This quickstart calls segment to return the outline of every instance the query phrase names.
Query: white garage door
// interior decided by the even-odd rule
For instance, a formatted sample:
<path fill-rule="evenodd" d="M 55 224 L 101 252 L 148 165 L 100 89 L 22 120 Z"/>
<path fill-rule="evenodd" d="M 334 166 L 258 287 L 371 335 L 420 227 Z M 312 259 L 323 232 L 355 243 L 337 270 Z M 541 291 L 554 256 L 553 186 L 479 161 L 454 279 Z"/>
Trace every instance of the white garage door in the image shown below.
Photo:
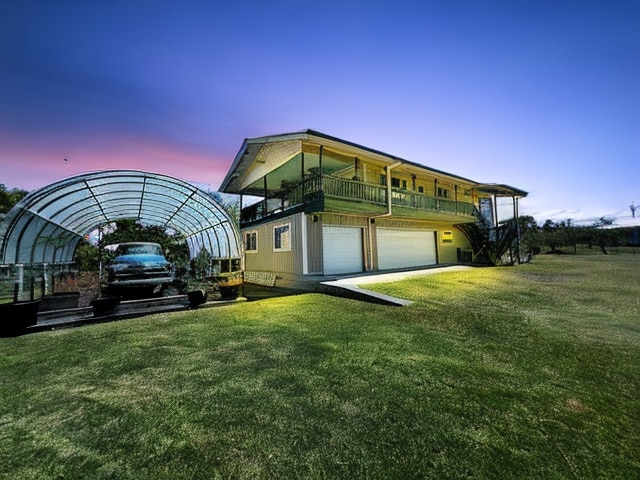
<path fill-rule="evenodd" d="M 386 269 L 405 268 L 432 265 L 437 263 L 436 248 L 434 231 L 407 230 L 395 229 L 377 228 L 377 237 L 378 267 L 380 270 Z"/>
<path fill-rule="evenodd" d="M 349 227 L 323 226 L 323 267 L 325 275 L 330 274 L 351 273 L 363 271 L 363 252 L 362 229 L 359 227 Z"/>

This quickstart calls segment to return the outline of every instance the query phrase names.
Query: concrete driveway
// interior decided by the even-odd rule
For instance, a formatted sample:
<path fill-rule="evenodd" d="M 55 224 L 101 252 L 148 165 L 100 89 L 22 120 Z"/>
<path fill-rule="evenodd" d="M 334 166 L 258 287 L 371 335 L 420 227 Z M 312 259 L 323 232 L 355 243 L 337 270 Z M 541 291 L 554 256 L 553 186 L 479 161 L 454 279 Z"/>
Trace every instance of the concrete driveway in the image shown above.
<path fill-rule="evenodd" d="M 345 293 L 349 293 L 352 295 L 344 295 L 362 300 L 396 306 L 405 306 L 411 304 L 411 301 L 371 291 L 360 287 L 362 285 L 392 282 L 402 280 L 411 277 L 429 275 L 440 273 L 469 270 L 475 267 L 464 265 L 451 265 L 453 266 L 436 267 L 407 271 L 398 271 L 394 272 L 378 273 L 349 277 L 344 277 L 339 279 L 323 282 L 320 284 L 337 293 L 341 290 Z"/>

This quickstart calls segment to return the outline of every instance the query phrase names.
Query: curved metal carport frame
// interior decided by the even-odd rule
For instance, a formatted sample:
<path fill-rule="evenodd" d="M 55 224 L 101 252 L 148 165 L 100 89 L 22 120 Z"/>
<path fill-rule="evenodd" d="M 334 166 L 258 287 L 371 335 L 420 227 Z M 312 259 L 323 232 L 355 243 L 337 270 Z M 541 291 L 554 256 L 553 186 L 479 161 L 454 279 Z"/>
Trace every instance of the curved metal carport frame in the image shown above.
<path fill-rule="evenodd" d="M 239 233 L 225 210 L 207 193 L 184 181 L 162 174 L 130 170 L 108 170 L 83 174 L 65 179 L 30 193 L 9 212 L 0 226 L 0 263 L 8 264 L 57 263 L 72 263 L 76 248 L 86 235 L 98 228 L 120 219 L 137 219 L 141 224 L 159 226 L 180 232 L 185 237 L 192 260 L 205 248 L 213 258 L 220 259 L 242 258 Z"/>

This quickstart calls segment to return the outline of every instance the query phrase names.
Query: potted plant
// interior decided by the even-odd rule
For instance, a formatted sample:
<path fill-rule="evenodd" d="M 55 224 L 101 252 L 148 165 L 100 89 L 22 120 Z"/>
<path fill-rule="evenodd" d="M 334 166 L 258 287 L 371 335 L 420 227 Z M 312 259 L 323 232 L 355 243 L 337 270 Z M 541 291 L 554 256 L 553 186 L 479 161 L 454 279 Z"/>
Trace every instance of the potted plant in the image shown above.
<path fill-rule="evenodd" d="M 239 289 L 243 282 L 242 273 L 240 272 L 234 272 L 236 273 L 221 274 L 217 276 L 218 286 L 220 294 L 222 300 L 233 300 L 237 298 L 239 294 Z"/>
<path fill-rule="evenodd" d="M 194 289 L 187 292 L 188 301 L 191 308 L 195 308 L 207 302 L 208 295 L 205 289 Z"/>

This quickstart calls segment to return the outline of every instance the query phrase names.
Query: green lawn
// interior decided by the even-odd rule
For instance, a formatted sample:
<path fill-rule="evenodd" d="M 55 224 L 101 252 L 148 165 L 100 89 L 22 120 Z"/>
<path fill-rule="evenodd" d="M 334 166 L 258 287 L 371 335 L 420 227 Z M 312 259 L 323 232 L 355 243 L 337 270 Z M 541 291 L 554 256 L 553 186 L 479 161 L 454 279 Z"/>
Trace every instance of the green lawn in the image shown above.
<path fill-rule="evenodd" d="M 374 287 L 381 292 L 415 300 L 409 308 L 388 307 L 314 294 L 258 301 L 224 307 L 166 314 L 0 340 L 0 478 L 15 479 L 180 479 L 421 478 L 640 479 L 640 254 L 577 256 L 538 256 L 529 265 L 437 274 Z"/>

